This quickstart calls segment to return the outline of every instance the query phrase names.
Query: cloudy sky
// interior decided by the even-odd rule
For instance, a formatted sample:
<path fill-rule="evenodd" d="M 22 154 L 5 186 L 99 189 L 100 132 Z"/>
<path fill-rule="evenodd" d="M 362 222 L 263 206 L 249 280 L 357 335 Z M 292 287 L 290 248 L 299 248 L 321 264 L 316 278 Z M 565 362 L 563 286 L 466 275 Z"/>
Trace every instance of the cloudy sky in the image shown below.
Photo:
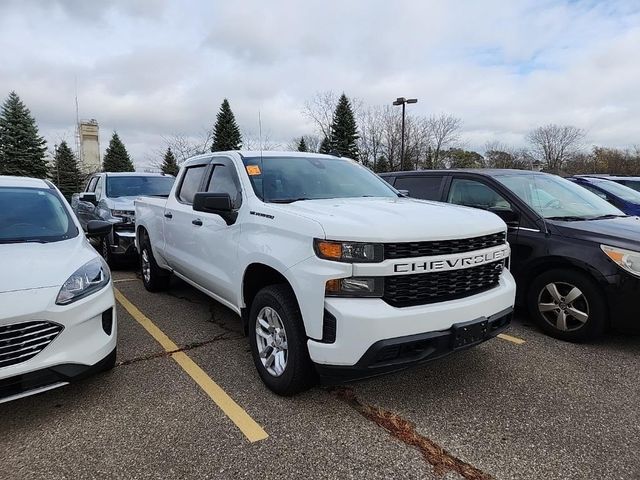
<path fill-rule="evenodd" d="M 547 123 L 572 124 L 587 130 L 586 143 L 625 147 L 640 144 L 640 0 L 508 0 L 342 1 L 240 0 L 232 1 L 160 0 L 1 0 L 0 5 L 0 98 L 15 90 L 29 106 L 50 145 L 64 138 L 73 142 L 76 81 L 81 117 L 99 120 L 103 150 L 113 129 L 118 131 L 138 165 L 142 167 L 162 145 L 162 137 L 175 134 L 197 136 L 212 125 L 222 97 L 228 97 L 243 132 L 256 135 L 260 110 L 264 130 L 272 141 L 288 144 L 294 137 L 313 132 L 313 127 L 301 112 L 305 101 L 321 90 L 342 91 L 372 105 L 388 104 L 397 96 L 417 96 L 419 103 L 410 107 L 417 114 L 450 113 L 462 118 L 465 146 L 482 151 L 485 141 L 496 140 L 520 146 L 528 129 Z"/>

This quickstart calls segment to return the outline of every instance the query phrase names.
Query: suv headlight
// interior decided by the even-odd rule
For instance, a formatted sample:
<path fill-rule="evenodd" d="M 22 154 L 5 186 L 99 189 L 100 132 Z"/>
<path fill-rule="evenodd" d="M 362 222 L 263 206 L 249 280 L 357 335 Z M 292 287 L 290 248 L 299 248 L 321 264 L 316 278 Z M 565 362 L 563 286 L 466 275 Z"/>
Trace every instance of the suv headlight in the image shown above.
<path fill-rule="evenodd" d="M 368 297 L 379 298 L 383 296 L 384 290 L 384 277 L 348 277 L 350 278 L 332 279 L 327 281 L 325 288 L 325 296 L 352 297 Z"/>
<path fill-rule="evenodd" d="M 110 282 L 110 272 L 108 267 L 101 257 L 97 257 L 82 266 L 68 278 L 62 286 L 56 299 L 56 304 L 61 305 L 67 305 L 87 296 L 105 287 Z"/>
<path fill-rule="evenodd" d="M 353 263 L 376 263 L 383 261 L 383 245 L 379 244 L 352 242 L 345 242 L 314 239 L 314 249 L 318 257 L 328 260 Z"/>
<path fill-rule="evenodd" d="M 637 252 L 605 245 L 601 245 L 601 248 L 606 255 L 622 268 L 635 276 L 640 277 L 640 252 Z"/>

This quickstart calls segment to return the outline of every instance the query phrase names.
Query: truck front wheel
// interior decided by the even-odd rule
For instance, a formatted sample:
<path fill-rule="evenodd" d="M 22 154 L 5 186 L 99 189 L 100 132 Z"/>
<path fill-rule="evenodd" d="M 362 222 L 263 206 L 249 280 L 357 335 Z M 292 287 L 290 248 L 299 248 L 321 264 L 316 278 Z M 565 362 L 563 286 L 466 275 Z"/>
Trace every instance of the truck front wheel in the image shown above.
<path fill-rule="evenodd" d="M 309 388 L 315 383 L 316 378 L 306 345 L 306 337 L 299 308 L 293 292 L 287 285 L 270 285 L 259 291 L 252 302 L 249 321 L 249 338 L 252 354 L 256 368 L 261 378 L 268 388 L 278 395 L 287 396 L 293 395 Z"/>
<path fill-rule="evenodd" d="M 158 266 L 152 252 L 148 237 L 145 236 L 141 241 L 140 264 L 143 283 L 147 291 L 154 292 L 164 290 L 169 287 L 170 279 L 170 272 L 165 270 Z"/>

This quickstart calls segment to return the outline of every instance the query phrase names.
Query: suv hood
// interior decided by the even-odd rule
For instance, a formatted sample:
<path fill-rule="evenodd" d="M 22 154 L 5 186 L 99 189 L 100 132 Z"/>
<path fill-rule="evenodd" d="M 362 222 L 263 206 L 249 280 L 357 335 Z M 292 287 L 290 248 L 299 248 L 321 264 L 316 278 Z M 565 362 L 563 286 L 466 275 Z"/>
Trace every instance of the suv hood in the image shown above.
<path fill-rule="evenodd" d="M 498 216 L 481 210 L 442 203 L 406 198 L 349 198 L 340 199 L 305 200 L 278 206 L 278 208 L 319 222 L 323 228 L 327 239 L 369 242 L 401 242 L 456 239 L 480 236 L 506 230 L 506 225 Z"/>
<path fill-rule="evenodd" d="M 2 273 L 0 277 L 0 293 L 31 289 L 61 286 L 77 269 L 98 255 L 95 251 L 81 235 L 75 238 L 58 242 L 46 243 L 30 243 L 0 244 L 0 265 L 2 265 Z"/>
<path fill-rule="evenodd" d="M 549 223 L 556 227 L 560 234 L 567 237 L 611 245 L 636 251 L 640 251 L 640 217 L 624 217 L 598 220 L 578 221 L 559 221 L 545 220 Z"/>

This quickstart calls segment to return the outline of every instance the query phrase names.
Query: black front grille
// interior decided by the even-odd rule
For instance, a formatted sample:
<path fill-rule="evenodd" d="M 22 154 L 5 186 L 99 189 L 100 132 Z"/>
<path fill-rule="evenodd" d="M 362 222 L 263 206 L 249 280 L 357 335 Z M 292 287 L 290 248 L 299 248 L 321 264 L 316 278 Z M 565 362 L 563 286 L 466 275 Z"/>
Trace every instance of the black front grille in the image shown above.
<path fill-rule="evenodd" d="M 53 341 L 58 334 L 63 330 L 62 326 L 54 323 L 43 321 L 32 321 L 22 323 L 0 326 L 0 368 L 26 361 L 34 357 Z"/>
<path fill-rule="evenodd" d="M 493 234 L 471 238 L 451 240 L 414 242 L 396 243 L 388 243 L 384 245 L 384 253 L 385 259 L 393 259 L 454 254 L 474 251 L 501 245 L 506 243 L 506 232 L 500 232 Z"/>
<path fill-rule="evenodd" d="M 503 260 L 464 269 L 416 274 L 385 277 L 385 286 L 383 299 L 389 304 L 396 307 L 404 307 L 434 303 L 457 299 L 477 294 L 490 289 L 498 285 L 500 276 L 503 270 Z"/>

